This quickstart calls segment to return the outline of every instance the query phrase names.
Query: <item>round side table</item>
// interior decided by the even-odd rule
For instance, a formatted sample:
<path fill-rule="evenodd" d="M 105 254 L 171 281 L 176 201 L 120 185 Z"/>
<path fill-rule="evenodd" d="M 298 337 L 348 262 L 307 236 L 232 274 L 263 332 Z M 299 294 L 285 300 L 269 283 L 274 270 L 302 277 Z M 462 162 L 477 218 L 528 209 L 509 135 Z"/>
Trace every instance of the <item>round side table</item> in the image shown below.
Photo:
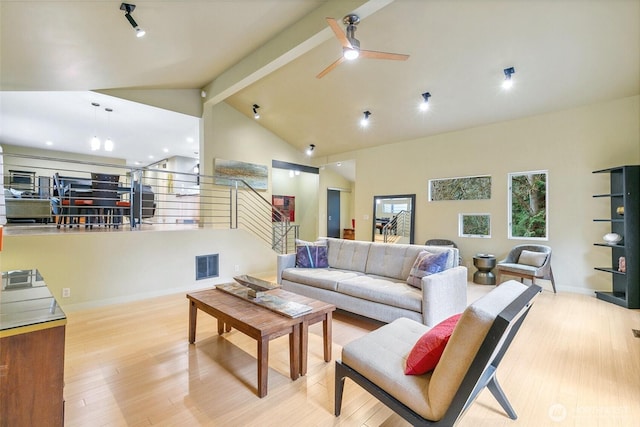
<path fill-rule="evenodd" d="M 474 266 L 479 270 L 474 273 L 473 278 L 473 282 L 477 284 L 490 285 L 496 285 L 496 279 L 494 274 L 492 270 L 496 265 L 496 259 L 494 255 L 490 254 L 477 254 L 473 258 Z"/>

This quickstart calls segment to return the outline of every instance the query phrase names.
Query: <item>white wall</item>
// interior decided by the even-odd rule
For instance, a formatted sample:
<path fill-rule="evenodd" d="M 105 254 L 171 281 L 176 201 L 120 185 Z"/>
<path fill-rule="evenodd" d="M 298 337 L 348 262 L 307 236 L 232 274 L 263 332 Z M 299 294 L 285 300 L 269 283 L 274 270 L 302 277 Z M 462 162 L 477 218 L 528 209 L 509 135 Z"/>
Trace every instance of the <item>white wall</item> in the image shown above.
<path fill-rule="evenodd" d="M 512 246 L 526 241 L 507 239 L 507 173 L 534 170 L 549 170 L 549 239 L 546 243 L 553 248 L 553 267 L 559 289 L 591 294 L 595 290 L 611 289 L 611 277 L 604 273 L 594 271 L 593 267 L 610 265 L 610 254 L 607 249 L 593 246 L 607 231 L 607 225 L 593 223 L 592 219 L 605 216 L 608 208 L 606 201 L 592 198 L 592 194 L 607 193 L 607 177 L 591 171 L 614 166 L 640 163 L 640 97 L 636 96 L 587 106 L 387 145 L 366 150 L 359 150 L 332 157 L 331 161 L 355 158 L 357 164 L 355 197 L 356 239 L 371 240 L 371 209 L 373 196 L 379 194 L 416 194 L 416 244 L 431 238 L 446 238 L 457 242 L 466 263 L 470 263 L 475 252 L 494 253 L 500 260 Z M 491 174 L 492 178 L 492 196 L 491 200 L 427 202 L 428 179 Z M 462 213 L 491 213 L 492 237 L 487 239 L 458 237 L 458 214 Z M 385 159 L 385 174 L 380 174 L 380 159 Z M 471 266 L 469 274 L 476 270 Z"/>

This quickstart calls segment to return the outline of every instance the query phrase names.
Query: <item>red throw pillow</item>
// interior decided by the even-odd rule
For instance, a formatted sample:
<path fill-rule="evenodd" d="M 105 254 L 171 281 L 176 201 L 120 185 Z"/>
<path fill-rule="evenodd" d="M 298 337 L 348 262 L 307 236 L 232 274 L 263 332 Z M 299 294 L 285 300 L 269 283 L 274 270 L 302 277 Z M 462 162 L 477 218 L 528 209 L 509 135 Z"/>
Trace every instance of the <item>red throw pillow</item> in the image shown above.
<path fill-rule="evenodd" d="M 435 368 L 441 357 L 446 345 L 462 314 L 462 313 L 450 317 L 438 324 L 421 336 L 412 349 L 406 361 L 405 375 L 421 375 Z"/>

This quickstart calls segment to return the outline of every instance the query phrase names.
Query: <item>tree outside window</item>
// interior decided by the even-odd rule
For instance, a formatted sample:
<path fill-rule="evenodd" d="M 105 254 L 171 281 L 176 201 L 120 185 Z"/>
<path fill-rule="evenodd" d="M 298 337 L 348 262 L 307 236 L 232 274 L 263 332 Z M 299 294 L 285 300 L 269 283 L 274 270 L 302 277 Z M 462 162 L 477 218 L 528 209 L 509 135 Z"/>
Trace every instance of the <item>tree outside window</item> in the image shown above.
<path fill-rule="evenodd" d="M 547 171 L 530 171 L 530 172 L 509 173 L 509 238 L 528 239 L 542 239 L 546 240 L 548 237 L 548 203 L 547 192 L 548 188 Z"/>

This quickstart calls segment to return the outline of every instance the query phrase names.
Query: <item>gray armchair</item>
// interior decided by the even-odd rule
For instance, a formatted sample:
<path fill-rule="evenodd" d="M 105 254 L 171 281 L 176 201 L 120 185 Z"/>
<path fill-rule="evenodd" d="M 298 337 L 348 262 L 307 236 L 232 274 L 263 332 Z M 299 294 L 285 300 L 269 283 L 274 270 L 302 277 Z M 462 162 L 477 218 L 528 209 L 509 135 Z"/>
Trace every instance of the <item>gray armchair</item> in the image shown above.
<path fill-rule="evenodd" d="M 543 245 L 522 244 L 514 247 L 509 253 L 506 258 L 498 262 L 496 266 L 496 283 L 501 284 L 501 276 L 505 275 L 519 277 L 521 281 L 525 278 L 530 279 L 533 285 L 536 278 L 550 280 L 553 288 L 554 293 L 556 293 L 556 288 L 551 266 L 551 259 L 552 251 L 550 247 Z"/>

